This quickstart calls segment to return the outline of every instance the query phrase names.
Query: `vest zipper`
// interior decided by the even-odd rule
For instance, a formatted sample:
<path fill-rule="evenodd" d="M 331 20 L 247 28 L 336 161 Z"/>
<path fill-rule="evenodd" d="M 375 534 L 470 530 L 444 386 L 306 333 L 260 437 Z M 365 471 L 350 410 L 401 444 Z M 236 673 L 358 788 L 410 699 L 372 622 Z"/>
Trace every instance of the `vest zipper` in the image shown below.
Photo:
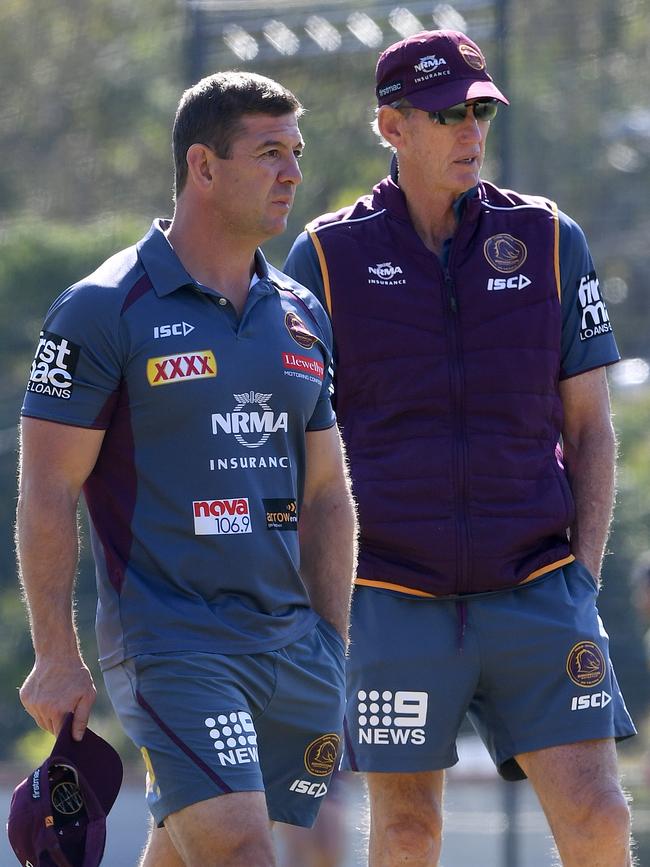
<path fill-rule="evenodd" d="M 458 566 L 457 571 L 456 592 L 460 593 L 469 591 L 470 535 L 468 512 L 469 488 L 468 447 L 465 405 L 464 369 L 458 315 L 458 303 L 453 280 L 448 267 L 444 267 L 444 282 L 448 301 L 446 318 L 448 326 L 449 350 L 449 361 L 451 372 L 451 391 L 453 440 L 452 444 L 453 452 L 454 485 L 456 493 L 456 558 Z"/>

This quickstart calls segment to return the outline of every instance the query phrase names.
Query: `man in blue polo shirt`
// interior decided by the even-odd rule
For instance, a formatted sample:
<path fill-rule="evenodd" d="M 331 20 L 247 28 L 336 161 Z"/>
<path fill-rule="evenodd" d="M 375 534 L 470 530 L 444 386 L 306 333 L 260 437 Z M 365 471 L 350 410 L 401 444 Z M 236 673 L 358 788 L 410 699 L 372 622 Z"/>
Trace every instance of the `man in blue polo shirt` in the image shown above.
<path fill-rule="evenodd" d="M 99 597 L 97 627 L 100 660 L 109 694 L 124 728 L 142 752 L 147 769 L 147 799 L 156 823 L 142 865 L 275 865 L 268 819 L 310 826 L 326 791 L 338 752 L 343 711 L 343 665 L 354 558 L 355 516 L 331 403 L 331 330 L 327 315 L 310 293 L 267 264 L 257 245 L 284 230 L 300 175 L 300 103 L 287 89 L 262 76 L 230 72 L 207 77 L 183 94 L 173 127 L 176 205 L 173 221 L 156 220 L 145 238 L 60 295 L 48 312 L 37 347 L 23 408 L 18 536 L 21 577 L 29 609 L 36 661 L 20 692 L 23 704 L 42 728 L 56 734 L 67 711 L 74 711 L 74 736 L 82 737 L 96 692 L 79 650 L 72 614 L 72 586 L 77 557 L 76 508 L 82 488 L 90 515 Z"/>
<path fill-rule="evenodd" d="M 549 200 L 499 189 L 479 178 L 490 122 L 506 99 L 488 75 L 480 48 L 461 32 L 423 31 L 388 48 L 377 62 L 377 132 L 397 156 L 393 173 L 353 205 L 315 220 L 295 243 L 284 268 L 323 299 L 331 314 L 336 347 L 336 410 L 349 457 L 360 522 L 360 556 L 352 613 L 344 767 L 366 772 L 371 808 L 370 867 L 434 867 L 440 857 L 443 772 L 457 761 L 455 740 L 467 712 L 505 779 L 528 777 L 540 797 L 565 866 L 624 867 L 629 863 L 629 811 L 619 783 L 614 740 L 634 734 L 609 658 L 608 640 L 595 605 L 612 506 L 615 450 L 605 371 L 619 356 L 582 230 Z"/>

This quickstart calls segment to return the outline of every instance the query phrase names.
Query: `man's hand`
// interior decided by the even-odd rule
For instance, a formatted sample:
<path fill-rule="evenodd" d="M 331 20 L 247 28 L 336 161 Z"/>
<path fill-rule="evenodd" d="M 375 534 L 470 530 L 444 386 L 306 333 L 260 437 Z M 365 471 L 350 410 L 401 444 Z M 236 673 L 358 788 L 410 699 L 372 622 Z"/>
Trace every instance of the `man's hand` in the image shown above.
<path fill-rule="evenodd" d="M 81 657 L 69 659 L 37 659 L 32 670 L 26 679 L 19 693 L 22 704 L 40 728 L 56 736 L 60 730 L 66 715 L 70 711 L 74 712 L 72 731 L 73 738 L 78 741 L 82 739 L 97 692 L 90 672 Z"/>

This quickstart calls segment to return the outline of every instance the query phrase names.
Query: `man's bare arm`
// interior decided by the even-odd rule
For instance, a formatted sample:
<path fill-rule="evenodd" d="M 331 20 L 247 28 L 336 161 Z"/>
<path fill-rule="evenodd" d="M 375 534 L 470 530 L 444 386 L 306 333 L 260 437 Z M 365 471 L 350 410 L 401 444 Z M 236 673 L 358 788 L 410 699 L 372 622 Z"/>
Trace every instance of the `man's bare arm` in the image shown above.
<path fill-rule="evenodd" d="M 356 566 L 356 546 L 357 532 L 356 515 L 339 431 L 335 426 L 325 431 L 308 432 L 306 436 L 307 450 L 305 490 L 299 525 L 301 557 L 301 574 L 307 586 L 314 609 L 326 620 L 332 624 L 347 641 L 351 592 Z"/>
<path fill-rule="evenodd" d="M 74 711 L 73 735 L 80 740 L 85 729 L 96 693 L 91 675 L 82 658 L 74 622 L 73 589 L 78 557 L 77 504 L 83 484 L 94 466 L 104 435 L 103 431 L 89 430 L 25 417 L 21 429 L 21 453 L 16 538 L 19 573 L 28 612 L 35 655 L 34 666 L 20 690 L 21 702 L 40 727 L 54 734 L 58 733 L 67 712 Z"/>
<path fill-rule="evenodd" d="M 560 382 L 560 391 L 565 415 L 563 437 L 564 459 L 576 506 L 576 516 L 571 531 L 571 549 L 576 558 L 585 564 L 596 580 L 600 581 L 601 566 L 612 517 L 615 491 L 616 440 L 611 420 L 609 395 L 605 368 L 600 368 Z"/>

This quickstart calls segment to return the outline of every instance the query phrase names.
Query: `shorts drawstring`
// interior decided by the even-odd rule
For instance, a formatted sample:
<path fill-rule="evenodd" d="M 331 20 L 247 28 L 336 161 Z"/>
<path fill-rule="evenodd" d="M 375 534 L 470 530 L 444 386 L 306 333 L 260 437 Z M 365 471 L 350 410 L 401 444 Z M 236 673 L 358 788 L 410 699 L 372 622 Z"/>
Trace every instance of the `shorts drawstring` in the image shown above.
<path fill-rule="evenodd" d="M 467 603 L 464 601 L 455 601 L 458 624 L 458 633 L 457 631 L 458 647 L 459 653 L 463 654 L 463 644 L 467 621 Z"/>

